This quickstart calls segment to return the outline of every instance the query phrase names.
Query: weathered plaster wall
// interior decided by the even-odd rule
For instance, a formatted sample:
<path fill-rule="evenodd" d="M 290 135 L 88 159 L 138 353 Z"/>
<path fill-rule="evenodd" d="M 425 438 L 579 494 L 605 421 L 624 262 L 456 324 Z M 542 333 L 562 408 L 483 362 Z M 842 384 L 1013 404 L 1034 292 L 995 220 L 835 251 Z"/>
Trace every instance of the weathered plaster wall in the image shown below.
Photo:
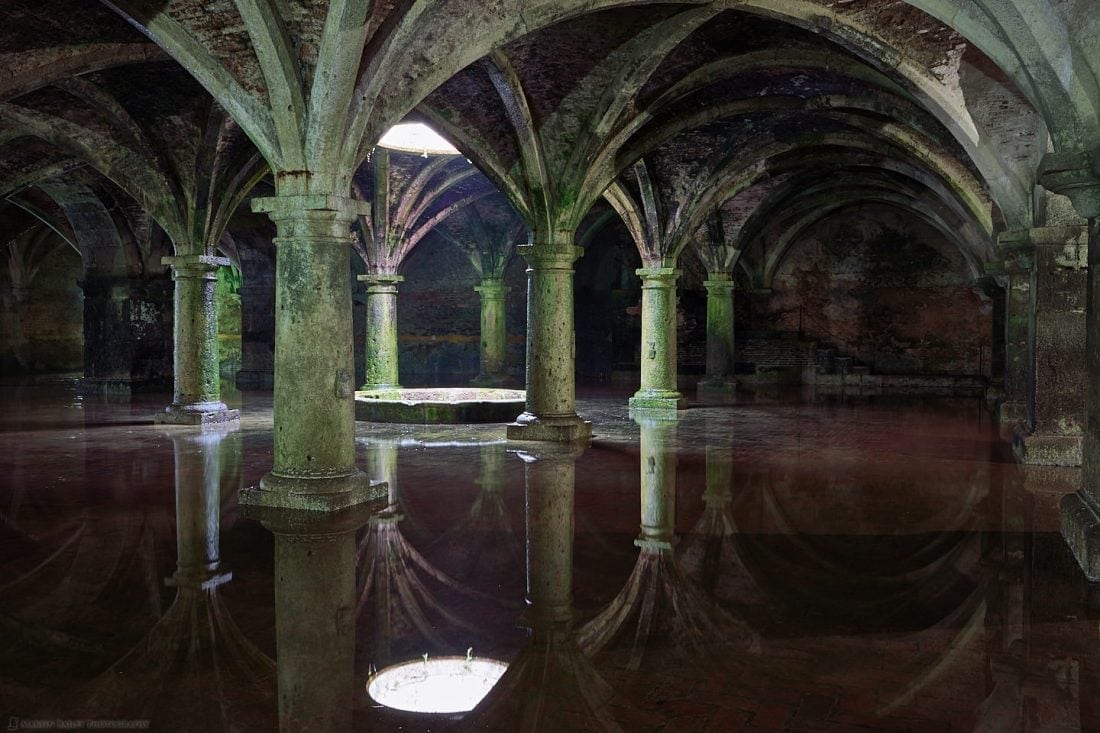
<path fill-rule="evenodd" d="M 397 299 L 399 356 L 399 378 L 403 386 L 465 385 L 479 373 L 480 297 L 473 289 L 480 281 L 467 256 L 452 244 L 436 237 L 430 237 L 419 243 L 399 270 L 406 279 L 400 284 Z M 521 386 L 523 380 L 526 319 L 526 263 L 516 255 L 505 270 L 505 283 L 511 289 L 506 296 L 507 366 L 512 379 Z"/>
<path fill-rule="evenodd" d="M 4 374 L 78 372 L 83 368 L 83 297 L 78 282 L 82 275 L 81 257 L 69 247 L 58 249 L 45 259 L 29 288 L 24 291 L 22 305 L 16 305 L 6 266 L 0 281 L 0 369 Z"/>
<path fill-rule="evenodd" d="M 764 325 L 782 331 L 802 331 L 806 337 L 831 347 L 882 374 L 990 375 L 992 323 L 992 305 L 976 294 L 967 265 L 957 248 L 935 229 L 912 216 L 884 205 L 870 205 L 830 215 L 798 237 L 776 273 Z"/>

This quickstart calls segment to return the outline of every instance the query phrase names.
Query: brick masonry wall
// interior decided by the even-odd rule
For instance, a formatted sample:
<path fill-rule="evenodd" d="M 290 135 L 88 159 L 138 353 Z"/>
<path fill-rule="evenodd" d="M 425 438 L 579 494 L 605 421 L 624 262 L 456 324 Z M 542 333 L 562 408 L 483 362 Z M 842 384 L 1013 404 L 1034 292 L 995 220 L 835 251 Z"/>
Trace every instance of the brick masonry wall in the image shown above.
<path fill-rule="evenodd" d="M 15 357 L 16 323 L 10 283 L 6 266 L 0 279 L 0 312 L 0 368 L 5 374 L 26 371 L 37 373 L 79 372 L 83 365 L 83 296 L 77 281 L 82 277 L 82 264 L 80 256 L 66 246 L 57 250 L 43 263 L 27 291 L 19 316 L 24 341 L 21 347 L 21 356 L 26 365 L 25 370 Z"/>
<path fill-rule="evenodd" d="M 467 257 L 456 248 L 445 241 L 430 237 L 419 243 L 400 269 L 406 279 L 399 287 L 398 306 L 399 378 L 403 386 L 455 385 L 466 384 L 479 373 L 480 297 L 474 290 L 481 280 Z M 514 255 L 506 270 L 505 281 L 511 289 L 506 298 L 507 360 L 509 374 L 518 385 L 523 381 L 526 319 L 526 265 L 521 257 Z"/>
<path fill-rule="evenodd" d="M 929 225 L 887 206 L 862 208 L 857 216 L 847 211 L 828 217 L 800 237 L 777 272 L 764 321 L 773 330 L 793 332 L 801 329 L 806 338 L 837 349 L 837 355 L 850 356 L 881 374 L 990 375 L 992 306 L 974 291 L 966 262 L 958 249 Z"/>

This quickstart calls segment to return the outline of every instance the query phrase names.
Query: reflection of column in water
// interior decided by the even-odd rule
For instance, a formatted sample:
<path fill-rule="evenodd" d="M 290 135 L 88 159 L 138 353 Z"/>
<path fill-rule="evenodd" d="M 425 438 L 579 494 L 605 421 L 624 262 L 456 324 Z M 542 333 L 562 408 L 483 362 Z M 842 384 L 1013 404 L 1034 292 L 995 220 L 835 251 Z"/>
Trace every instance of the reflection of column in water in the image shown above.
<path fill-rule="evenodd" d="M 580 720 L 591 730 L 621 731 L 608 712 L 614 693 L 584 657 L 575 641 L 572 589 L 573 516 L 575 461 L 584 449 L 560 445 L 540 446 L 539 452 L 521 453 L 526 474 L 527 580 L 526 610 L 522 622 L 531 630 L 531 640 L 482 703 L 471 714 L 470 729 L 494 731 L 553 731 L 577 729 Z"/>
<path fill-rule="evenodd" d="M 355 615 L 365 623 L 366 636 L 356 652 L 365 668 L 383 668 L 403 656 L 414 657 L 426 652 L 432 655 L 461 653 L 472 646 L 483 647 L 484 637 L 476 627 L 450 610 L 448 600 L 471 594 L 462 585 L 437 569 L 405 538 L 400 526 L 405 519 L 397 486 L 398 445 L 390 440 L 373 444 L 369 454 L 371 479 L 382 479 L 389 483 L 388 504 L 385 509 L 372 515 L 358 545 L 360 576 Z M 451 599 L 443 597 L 446 592 L 451 592 Z"/>
<path fill-rule="evenodd" d="M 760 589 L 742 561 L 737 541 L 738 531 L 732 512 L 733 466 L 730 443 L 719 439 L 720 425 L 708 426 L 708 440 L 705 450 L 705 470 L 704 511 L 679 548 L 680 562 L 687 576 L 712 597 L 740 606 L 762 603 L 763 599 Z"/>
<path fill-rule="evenodd" d="M 440 567 L 447 569 L 450 575 L 463 584 L 482 593 L 499 596 L 502 590 L 509 595 L 502 603 L 513 608 L 521 593 L 522 554 L 521 545 L 512 526 L 504 500 L 506 451 L 503 443 L 481 445 L 480 453 L 479 493 L 465 517 L 444 533 L 430 545 L 427 554 Z"/>
<path fill-rule="evenodd" d="M 285 731 L 316 730 L 350 730 L 356 686 L 354 679 L 356 531 L 367 521 L 372 505 L 362 504 L 334 513 L 255 507 L 246 507 L 247 515 L 259 519 L 275 536 L 275 594 L 280 730 Z"/>
<path fill-rule="evenodd" d="M 172 432 L 176 460 L 177 570 L 168 582 L 177 588 L 176 598 L 166 613 L 137 647 L 74 696 L 71 714 L 93 718 L 149 718 L 153 729 L 205 730 L 220 729 L 228 723 L 238 727 L 269 726 L 275 674 L 273 663 L 249 642 L 223 606 L 218 589 L 233 577 L 221 568 L 219 552 L 221 470 L 218 447 L 224 432 Z"/>
<path fill-rule="evenodd" d="M 757 646 L 731 617 L 712 603 L 681 571 L 673 553 L 676 482 L 675 452 L 676 429 L 673 421 L 634 416 L 640 427 L 641 533 L 635 543 L 639 548 L 639 556 L 634 569 L 621 592 L 608 607 L 580 630 L 578 640 L 585 653 L 593 656 L 622 653 L 621 662 L 629 670 L 641 669 L 648 652 L 667 662 L 670 654 L 683 656 L 685 661 L 694 664 L 727 664 L 749 645 Z"/>

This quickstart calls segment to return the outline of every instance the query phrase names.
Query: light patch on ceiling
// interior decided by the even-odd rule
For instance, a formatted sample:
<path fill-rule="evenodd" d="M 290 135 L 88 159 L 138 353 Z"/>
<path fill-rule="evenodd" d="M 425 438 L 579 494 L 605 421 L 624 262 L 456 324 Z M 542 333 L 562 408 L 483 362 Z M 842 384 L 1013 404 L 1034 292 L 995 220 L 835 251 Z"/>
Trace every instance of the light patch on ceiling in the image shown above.
<path fill-rule="evenodd" d="M 443 137 L 426 125 L 421 123 L 403 123 L 393 126 L 381 139 L 377 145 L 388 149 L 423 155 L 456 155 L 459 151 Z"/>

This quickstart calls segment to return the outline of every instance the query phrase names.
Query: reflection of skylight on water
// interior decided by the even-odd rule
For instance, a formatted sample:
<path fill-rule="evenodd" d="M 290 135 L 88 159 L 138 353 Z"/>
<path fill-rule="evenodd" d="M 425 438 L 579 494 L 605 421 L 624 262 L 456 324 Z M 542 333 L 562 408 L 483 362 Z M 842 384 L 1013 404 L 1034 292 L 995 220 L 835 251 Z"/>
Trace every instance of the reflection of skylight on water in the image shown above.
<path fill-rule="evenodd" d="M 431 713 L 455 713 L 471 711 L 484 698 L 504 673 L 508 665 L 501 661 L 485 658 L 471 658 L 455 656 L 408 661 L 387 667 L 372 675 L 366 684 L 370 698 L 387 707 L 410 712 Z"/>
<path fill-rule="evenodd" d="M 444 138 L 429 127 L 421 123 L 403 123 L 393 126 L 381 139 L 378 145 L 389 149 L 425 155 L 455 155 L 459 152 Z"/>

